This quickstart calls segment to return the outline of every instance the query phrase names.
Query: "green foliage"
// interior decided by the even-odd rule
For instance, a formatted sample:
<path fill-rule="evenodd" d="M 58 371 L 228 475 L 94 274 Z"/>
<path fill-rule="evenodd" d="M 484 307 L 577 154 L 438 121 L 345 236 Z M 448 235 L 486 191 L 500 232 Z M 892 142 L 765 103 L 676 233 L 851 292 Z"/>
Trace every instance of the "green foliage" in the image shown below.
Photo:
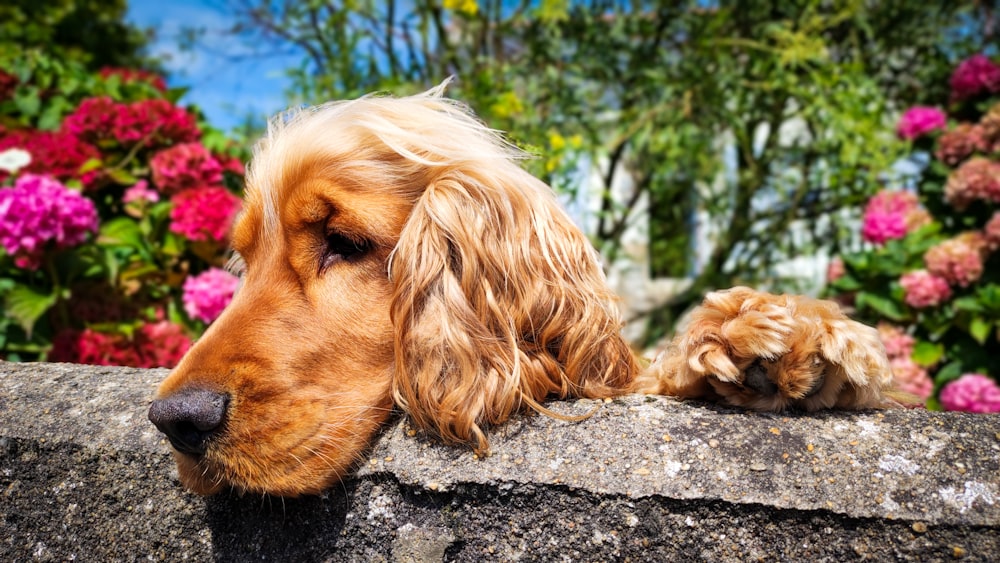
<path fill-rule="evenodd" d="M 27 59 L 40 52 L 47 53 L 48 57 L 64 61 L 69 60 L 85 64 L 88 70 L 97 70 L 105 66 L 150 69 L 152 62 L 141 54 L 148 40 L 147 34 L 122 22 L 128 5 L 125 0 L 5 0 L 0 6 L 0 43 L 23 49 L 22 56 Z"/>
<path fill-rule="evenodd" d="M 608 259 L 619 257 L 627 227 L 644 218 L 650 224 L 652 274 L 693 277 L 690 289 L 671 302 L 659 320 L 668 322 L 709 289 L 743 283 L 793 290 L 796 280 L 781 276 L 778 265 L 798 255 L 837 250 L 839 235 L 849 229 L 849 216 L 834 211 L 859 205 L 879 187 L 879 177 L 905 149 L 887 130 L 894 109 L 926 96 L 929 89 L 914 81 L 913 76 L 940 75 L 956 45 L 989 40 L 973 2 L 908 3 L 904 2 L 723 0 L 719 2 L 524 1 L 306 2 L 263 0 L 239 3 L 241 22 L 236 31 L 254 43 L 297 48 L 304 54 L 302 65 L 291 72 L 296 101 L 317 102 L 385 90 L 404 95 L 435 85 L 451 74 L 459 78 L 449 94 L 466 101 L 492 126 L 508 131 L 516 142 L 541 156 L 528 167 L 572 198 L 596 203 L 584 226 Z M 710 246 L 695 248 L 692 227 L 699 221 L 707 231 Z M 551 141 L 579 137 L 579 147 L 563 151 Z M 590 167 L 596 185 L 580 183 L 579 166 Z M 632 189 L 614 189 L 625 178 Z M 697 250 L 701 268 L 692 268 Z"/>

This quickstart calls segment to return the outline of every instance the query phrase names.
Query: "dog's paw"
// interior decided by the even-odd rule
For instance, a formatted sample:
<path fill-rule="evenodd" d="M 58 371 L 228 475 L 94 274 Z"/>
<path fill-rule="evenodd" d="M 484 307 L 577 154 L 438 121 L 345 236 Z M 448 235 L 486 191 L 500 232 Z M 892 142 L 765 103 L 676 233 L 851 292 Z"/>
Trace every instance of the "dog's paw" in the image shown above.
<path fill-rule="evenodd" d="M 778 296 L 742 288 L 708 294 L 702 306 L 693 312 L 689 326 L 653 364 L 640 380 L 644 390 L 684 397 L 701 397 L 752 409 L 777 411 L 794 408 L 812 411 L 830 407 L 861 408 L 883 405 L 892 375 L 876 330 L 848 319 L 834 303 L 796 296 Z"/>

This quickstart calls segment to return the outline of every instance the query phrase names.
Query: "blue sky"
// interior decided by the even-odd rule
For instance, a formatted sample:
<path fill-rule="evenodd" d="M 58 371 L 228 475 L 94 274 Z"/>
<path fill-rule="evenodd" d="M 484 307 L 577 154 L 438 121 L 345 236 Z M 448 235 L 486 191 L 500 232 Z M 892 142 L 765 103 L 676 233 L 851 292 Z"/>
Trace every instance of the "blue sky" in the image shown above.
<path fill-rule="evenodd" d="M 249 114 L 260 120 L 286 108 L 287 104 L 284 93 L 288 86 L 283 70 L 298 63 L 300 58 L 274 53 L 252 53 L 250 48 L 223 33 L 234 21 L 231 12 L 225 10 L 222 0 L 130 0 L 127 18 L 129 22 L 141 28 L 154 28 L 157 40 L 150 46 L 151 54 L 162 57 L 168 73 L 167 80 L 169 86 L 191 88 L 181 101 L 182 105 L 194 104 L 203 110 L 213 127 L 227 131 L 243 122 Z M 182 51 L 178 45 L 183 27 L 204 28 L 205 33 L 197 48 L 189 52 Z"/>

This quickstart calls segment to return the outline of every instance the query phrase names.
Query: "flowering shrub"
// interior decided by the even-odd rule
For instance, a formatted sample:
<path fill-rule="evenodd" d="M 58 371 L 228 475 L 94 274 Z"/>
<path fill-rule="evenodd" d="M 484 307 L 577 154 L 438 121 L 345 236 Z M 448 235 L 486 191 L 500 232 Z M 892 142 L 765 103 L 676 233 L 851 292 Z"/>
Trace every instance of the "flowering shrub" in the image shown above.
<path fill-rule="evenodd" d="M 62 361 L 149 367 L 175 365 L 208 323 L 213 322 L 231 298 L 238 280 L 218 268 L 226 259 L 227 233 L 239 208 L 243 169 L 240 156 L 221 135 L 199 124 L 198 113 L 175 104 L 177 93 L 167 89 L 161 77 L 139 70 L 109 69 L 86 75 L 76 66 L 57 67 L 74 76 L 45 77 L 49 90 L 33 82 L 35 75 L 22 68 L 6 68 L 0 59 L 0 96 L 43 96 L 76 101 L 59 112 L 28 113 L 6 104 L 0 118 L 0 221 L 0 359 Z M 74 84 L 73 92 L 53 94 L 51 84 Z"/>
<path fill-rule="evenodd" d="M 878 322 L 898 387 L 935 407 L 976 412 L 1000 411 L 1000 393 L 994 380 L 1000 375 L 1000 356 L 993 352 L 1000 341 L 1000 67 L 984 55 L 975 55 L 959 64 L 951 77 L 950 122 L 941 110 L 924 107 L 913 108 L 902 115 L 896 134 L 911 141 L 915 150 L 933 157 L 921 177 L 917 190 L 886 190 L 871 198 L 862 216 L 861 237 L 867 246 L 861 251 L 839 257 L 831 265 L 828 275 L 830 294 L 855 308 L 856 313 L 870 322 Z"/>

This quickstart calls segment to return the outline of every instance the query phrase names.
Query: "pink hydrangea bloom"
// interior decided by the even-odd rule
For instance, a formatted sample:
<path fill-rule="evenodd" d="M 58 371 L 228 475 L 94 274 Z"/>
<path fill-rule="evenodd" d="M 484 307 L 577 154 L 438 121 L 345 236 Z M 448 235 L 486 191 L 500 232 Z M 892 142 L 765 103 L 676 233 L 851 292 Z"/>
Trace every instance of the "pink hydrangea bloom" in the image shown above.
<path fill-rule="evenodd" d="M 160 197 L 159 193 L 155 190 L 148 187 L 148 181 L 141 180 L 123 192 L 122 203 L 142 202 L 155 203 L 159 201 Z"/>
<path fill-rule="evenodd" d="M 174 193 L 187 189 L 221 184 L 222 180 L 222 166 L 201 143 L 182 143 L 158 152 L 150 159 L 150 165 L 154 182 L 164 193 Z"/>
<path fill-rule="evenodd" d="M 986 239 L 980 232 L 966 232 L 943 242 L 929 249 L 923 257 L 926 268 L 932 274 L 945 279 L 952 286 L 966 287 L 979 279 L 983 272 L 983 262 L 985 253 L 988 247 Z"/>
<path fill-rule="evenodd" d="M 977 151 L 985 153 L 989 153 L 991 144 L 987 140 L 982 126 L 973 124 L 963 123 L 941 136 L 938 140 L 938 146 L 935 152 L 936 158 L 953 167 Z"/>
<path fill-rule="evenodd" d="M 984 55 L 977 54 L 961 62 L 951 76 L 950 83 L 953 98 L 960 100 L 965 99 L 984 93 L 994 93 L 1000 91 L 1000 68 Z"/>
<path fill-rule="evenodd" d="M 862 231 L 863 240 L 877 244 L 883 244 L 888 240 L 902 238 L 909 232 L 930 222 L 930 216 L 920 205 L 916 194 L 906 191 L 883 190 L 874 196 L 867 204 L 863 218 Z"/>
<path fill-rule="evenodd" d="M 924 270 L 905 273 L 900 279 L 900 283 L 905 293 L 905 302 L 913 308 L 923 308 L 936 306 L 948 300 L 952 293 L 947 281 Z"/>
<path fill-rule="evenodd" d="M 945 200 L 959 211 L 963 210 L 974 201 L 980 200 L 995 203 L 1000 203 L 1000 163 L 981 156 L 974 156 L 965 162 L 950 174 L 945 187 Z"/>
<path fill-rule="evenodd" d="M 877 327 L 880 339 L 885 347 L 887 356 L 891 359 L 894 358 L 910 358 L 913 352 L 915 344 L 915 339 L 903 331 L 900 327 L 883 322 L 879 323 Z"/>
<path fill-rule="evenodd" d="M 186 279 L 183 288 L 183 295 L 182 299 L 185 310 L 191 318 L 210 323 L 214 321 L 231 301 L 235 292 L 239 285 L 239 278 L 224 270 L 217 268 L 211 268 L 200 274 Z"/>
<path fill-rule="evenodd" d="M 176 143 L 196 142 L 201 136 L 194 116 L 185 110 L 161 99 L 152 99 L 139 101 L 126 105 L 120 103 L 115 121 L 114 137 L 120 142 L 125 144 L 142 141 L 148 146 L 160 146 Z"/>
<path fill-rule="evenodd" d="M 895 388 L 901 391 L 912 394 L 925 400 L 933 393 L 934 385 L 926 370 L 914 362 L 908 357 L 898 357 L 891 359 L 890 366 L 892 371 Z"/>
<path fill-rule="evenodd" d="M 889 213 L 879 210 L 875 210 L 865 214 L 862 227 L 862 238 L 866 241 L 878 244 L 883 244 L 889 240 L 903 238 L 906 234 L 906 229 L 905 220 L 902 215 L 894 213 Z"/>
<path fill-rule="evenodd" d="M 1000 249 L 1000 211 L 996 211 L 984 227 L 983 235 L 986 241 L 988 249 L 991 251 L 995 251 Z"/>
<path fill-rule="evenodd" d="M 12 188 L 0 189 L 0 244 L 8 254 L 14 257 L 17 266 L 28 269 L 37 269 L 41 262 L 41 258 L 47 249 L 63 249 L 78 245 L 85 241 L 88 234 L 96 232 L 98 227 L 98 216 L 93 202 L 49 177 L 27 174 L 20 177 Z"/>
<path fill-rule="evenodd" d="M 940 393 L 940 402 L 945 409 L 951 411 L 963 411 L 977 413 L 1000 413 L 1000 387 L 990 378 L 981 374 L 966 374 L 944 386 Z"/>
<path fill-rule="evenodd" d="M 916 106 L 907 110 L 902 116 L 897 126 L 897 133 L 902 139 L 912 140 L 936 130 L 941 130 L 945 128 L 947 124 L 947 116 L 943 111 L 935 107 Z"/>
<path fill-rule="evenodd" d="M 173 196 L 171 200 L 174 206 L 171 212 L 171 231 L 194 241 L 205 241 L 209 240 L 220 242 L 224 240 L 241 205 L 240 199 L 222 187 L 205 187 L 185 190 Z"/>

